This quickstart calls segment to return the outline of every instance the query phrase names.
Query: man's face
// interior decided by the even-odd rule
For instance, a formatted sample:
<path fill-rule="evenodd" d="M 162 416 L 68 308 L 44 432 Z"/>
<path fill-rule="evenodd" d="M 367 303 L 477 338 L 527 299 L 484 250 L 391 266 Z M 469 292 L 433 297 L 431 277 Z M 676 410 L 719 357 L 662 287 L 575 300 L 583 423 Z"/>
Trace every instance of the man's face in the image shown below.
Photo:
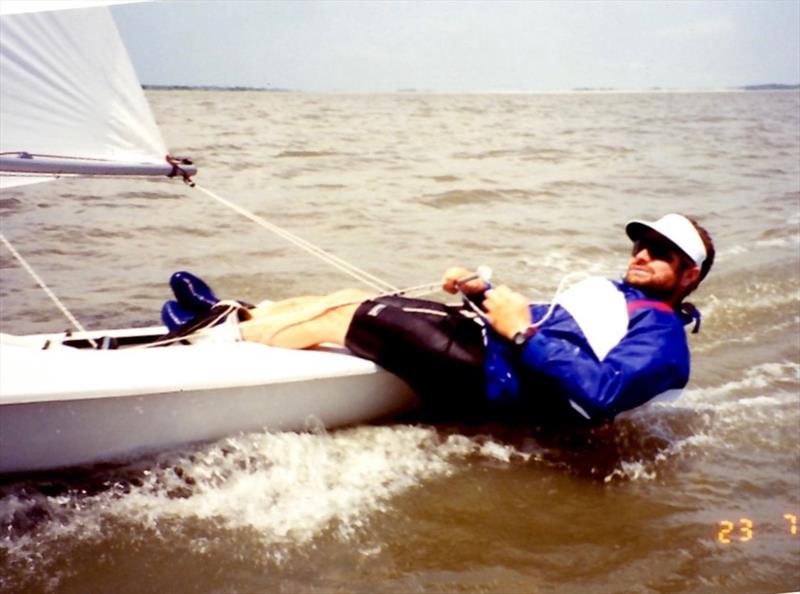
<path fill-rule="evenodd" d="M 667 300 L 672 300 L 681 294 L 698 276 L 699 270 L 670 243 L 655 233 L 644 236 L 634 243 L 625 278 L 626 282 L 654 296 Z"/>

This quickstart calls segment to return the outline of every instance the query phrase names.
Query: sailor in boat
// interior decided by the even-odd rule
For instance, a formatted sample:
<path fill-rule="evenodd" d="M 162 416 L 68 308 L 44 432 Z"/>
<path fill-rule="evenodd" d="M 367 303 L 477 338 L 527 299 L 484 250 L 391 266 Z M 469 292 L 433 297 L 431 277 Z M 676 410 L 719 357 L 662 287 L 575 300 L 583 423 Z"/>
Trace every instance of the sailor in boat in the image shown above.
<path fill-rule="evenodd" d="M 559 293 L 550 305 L 530 304 L 524 296 L 504 285 L 495 287 L 460 266 L 447 269 L 441 285 L 446 292 L 464 295 L 464 303 L 455 305 L 394 295 L 377 296 L 353 289 L 322 296 L 301 297 L 250 308 L 228 307 L 239 316 L 229 316 L 227 323 L 212 329 L 218 337 L 255 341 L 282 348 L 303 349 L 327 343 L 344 345 L 354 354 L 371 360 L 407 381 L 430 407 L 456 415 L 492 414 L 583 423 L 599 423 L 660 397 L 674 397 L 689 382 L 690 358 L 684 325 L 694 322 L 693 332 L 699 331 L 699 311 L 684 300 L 702 282 L 712 266 L 715 250 L 708 232 L 693 219 L 679 214 L 667 214 L 654 222 L 630 221 L 625 228 L 634 245 L 623 281 L 590 277 Z M 178 301 L 168 302 L 163 312 L 167 324 L 172 327 L 218 302 L 206 284 L 188 273 L 175 273 L 172 282 Z"/>

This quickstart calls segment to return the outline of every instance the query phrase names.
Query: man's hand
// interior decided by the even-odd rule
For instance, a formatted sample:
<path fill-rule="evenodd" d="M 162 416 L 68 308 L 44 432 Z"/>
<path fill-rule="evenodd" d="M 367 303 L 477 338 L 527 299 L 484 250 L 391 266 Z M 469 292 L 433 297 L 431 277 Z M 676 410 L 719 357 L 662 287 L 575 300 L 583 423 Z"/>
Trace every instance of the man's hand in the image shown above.
<path fill-rule="evenodd" d="M 496 332 L 507 339 L 511 340 L 517 332 L 525 331 L 532 322 L 528 301 L 523 295 L 512 290 L 504 285 L 486 291 L 483 307 L 486 311 L 488 320 Z"/>
<path fill-rule="evenodd" d="M 442 281 L 442 289 L 449 293 L 454 294 L 460 291 L 467 295 L 476 294 L 485 291 L 488 285 L 478 277 L 464 283 L 459 283 L 459 280 L 475 275 L 475 272 L 469 270 L 463 267 L 450 267 L 445 272 Z"/>

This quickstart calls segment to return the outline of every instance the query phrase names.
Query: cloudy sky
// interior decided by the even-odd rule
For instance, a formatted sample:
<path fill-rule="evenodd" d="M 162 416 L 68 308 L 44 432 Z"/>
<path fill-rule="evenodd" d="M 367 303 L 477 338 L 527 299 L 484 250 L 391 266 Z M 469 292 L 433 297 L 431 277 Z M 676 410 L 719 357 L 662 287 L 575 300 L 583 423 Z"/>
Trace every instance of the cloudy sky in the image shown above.
<path fill-rule="evenodd" d="M 279 87 L 308 91 L 341 92 L 374 92 L 413 89 L 446 92 L 515 91 L 554 91 L 581 87 L 639 89 L 655 87 L 706 89 L 765 83 L 800 83 L 800 0 L 716 1 L 516 1 L 368 1 L 307 0 L 181 1 L 113 6 L 112 11 L 143 84 Z"/>

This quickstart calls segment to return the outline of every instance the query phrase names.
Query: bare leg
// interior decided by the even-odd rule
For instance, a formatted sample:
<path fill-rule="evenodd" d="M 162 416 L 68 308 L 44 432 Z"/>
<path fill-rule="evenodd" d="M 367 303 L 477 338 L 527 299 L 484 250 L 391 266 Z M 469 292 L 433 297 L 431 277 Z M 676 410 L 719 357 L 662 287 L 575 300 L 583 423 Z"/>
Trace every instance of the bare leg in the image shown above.
<path fill-rule="evenodd" d="M 300 296 L 277 301 L 264 301 L 257 304 L 255 308 L 250 309 L 249 312 L 257 316 L 261 316 L 279 314 L 284 314 L 293 311 L 297 311 L 301 308 L 316 305 L 327 296 L 315 295 L 308 296 Z"/>
<path fill-rule="evenodd" d="M 351 320 L 358 306 L 373 295 L 357 290 L 344 290 L 325 296 L 307 296 L 261 305 L 249 311 L 253 319 L 239 323 L 243 339 L 281 347 L 300 349 L 314 346 L 326 342 L 343 345 Z"/>

